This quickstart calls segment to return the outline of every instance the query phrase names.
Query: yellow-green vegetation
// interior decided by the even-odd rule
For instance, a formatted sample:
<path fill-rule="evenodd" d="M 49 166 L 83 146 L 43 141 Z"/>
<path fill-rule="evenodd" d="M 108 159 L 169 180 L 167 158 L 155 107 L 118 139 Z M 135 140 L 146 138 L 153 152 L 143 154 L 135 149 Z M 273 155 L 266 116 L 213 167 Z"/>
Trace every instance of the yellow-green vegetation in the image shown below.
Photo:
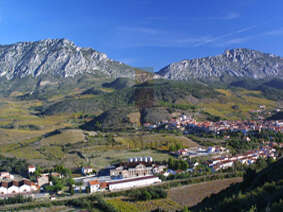
<path fill-rule="evenodd" d="M 159 150 L 169 150 L 169 148 L 170 144 L 179 143 L 183 145 L 185 147 L 193 147 L 197 146 L 197 144 L 186 137 L 182 136 L 177 136 L 170 134 L 149 134 L 147 135 L 137 135 L 121 136 L 113 138 L 119 143 L 120 143 L 125 146 L 129 149 L 140 149 L 149 148 Z"/>
<path fill-rule="evenodd" d="M 229 97 L 233 94 L 228 90 L 222 89 L 216 89 L 216 91 L 220 93 L 225 95 L 225 96 Z"/>
<path fill-rule="evenodd" d="M 21 148 L 16 148 L 10 151 L 9 154 L 12 156 L 19 158 L 28 160 L 37 159 L 43 159 L 44 157 L 45 156 L 40 153 L 40 152 L 36 150 L 32 147 L 25 147 Z"/>
<path fill-rule="evenodd" d="M 83 164 L 90 163 L 97 169 L 103 168 L 113 162 L 117 161 L 126 160 L 130 157 L 146 156 L 150 155 L 156 160 L 166 160 L 171 156 L 159 150 L 168 150 L 169 145 L 173 143 L 181 143 L 185 146 L 194 146 L 197 144 L 182 136 L 177 136 L 170 134 L 143 134 L 139 135 L 126 133 L 110 138 L 106 136 L 96 136 L 91 139 L 88 139 L 87 133 L 79 129 L 63 129 L 65 128 L 78 126 L 76 122 L 82 114 L 80 113 L 67 115 L 41 116 L 36 116 L 31 108 L 35 106 L 41 106 L 43 102 L 37 101 L 19 101 L 3 99 L 0 108 L 0 153 L 9 156 L 30 160 L 38 165 L 47 166 L 59 162 L 70 168 L 78 167 Z M 140 112 L 129 114 L 129 118 L 134 122 L 138 122 L 140 118 Z M 58 129 L 58 133 L 51 133 Z M 21 126 L 32 126 L 25 128 Z"/>
<path fill-rule="evenodd" d="M 40 152 L 45 155 L 48 159 L 53 160 L 59 160 L 63 159 L 64 155 L 64 154 L 61 147 L 59 146 L 44 146 L 40 148 Z"/>
<path fill-rule="evenodd" d="M 190 207 L 197 204 L 205 198 L 222 190 L 230 186 L 231 184 L 241 182 L 243 178 L 239 177 L 235 177 L 235 178 L 224 179 L 211 181 L 200 183 L 183 186 L 172 188 L 169 190 L 168 194 L 168 198 L 178 203 L 183 206 L 188 206 Z"/>
<path fill-rule="evenodd" d="M 98 148 L 94 147 L 84 148 L 82 152 L 89 157 L 89 161 L 93 164 L 96 169 L 101 168 L 103 168 L 107 166 L 113 162 L 122 161 L 127 161 L 129 157 L 130 158 L 133 157 L 148 156 L 152 156 L 154 160 L 162 161 L 163 160 L 167 160 L 170 156 L 161 152 L 156 151 L 152 150 L 137 151 L 119 150 L 114 150 L 110 148 L 107 150 Z"/>
<path fill-rule="evenodd" d="M 109 203 L 116 209 L 120 212 L 142 212 L 142 210 L 141 210 L 137 207 L 135 203 L 130 202 L 121 200 L 122 199 L 116 198 L 118 199 L 111 199 L 106 201 Z"/>
<path fill-rule="evenodd" d="M 136 126 L 140 126 L 142 124 L 140 122 L 141 116 L 140 112 L 134 112 L 129 114 L 128 113 L 128 117 L 131 123 L 136 124 Z"/>
<path fill-rule="evenodd" d="M 0 153 L 9 156 L 30 160 L 43 160 L 50 159 L 55 160 L 63 157 L 63 152 L 61 151 L 61 147 L 53 146 L 55 147 L 46 147 L 43 152 L 39 151 L 41 140 L 45 134 L 61 128 L 70 127 L 74 125 L 70 121 L 73 115 L 64 115 L 48 116 L 44 117 L 36 116 L 31 108 L 34 107 L 41 106 L 42 102 L 37 100 L 27 101 L 18 101 L 11 99 L 3 99 L 2 97 L 0 107 Z M 76 142 L 84 139 L 84 135 L 79 130 L 70 131 L 62 133 L 61 139 L 52 139 L 46 141 L 57 145 L 57 142 Z"/>
<path fill-rule="evenodd" d="M 249 119 L 251 116 L 251 111 L 259 109 L 259 105 L 265 105 L 267 109 L 271 109 L 276 106 L 276 102 L 267 99 L 260 96 L 261 92 L 259 91 L 252 91 L 241 89 L 234 90 L 216 89 L 219 93 L 223 94 L 214 100 L 208 103 L 201 103 L 200 106 L 203 110 L 203 111 L 207 112 L 212 115 L 217 116 L 223 119 L 235 120 L 244 119 Z"/>
<path fill-rule="evenodd" d="M 8 156 L 13 156 L 29 160 L 38 165 L 59 162 L 70 168 L 74 168 L 86 164 L 92 164 L 95 169 L 103 168 L 114 162 L 126 160 L 130 157 L 146 156 L 150 155 L 156 160 L 167 160 L 170 156 L 166 153 L 173 144 L 181 144 L 185 147 L 193 147 L 198 145 L 186 137 L 177 134 L 159 133 L 154 133 L 142 131 L 128 132 L 119 131 L 113 132 L 111 127 L 107 133 L 92 134 L 77 128 L 101 113 L 105 108 L 99 108 L 92 113 L 86 114 L 79 110 L 70 110 L 67 114 L 55 113 L 42 113 L 46 116 L 40 116 L 36 115 L 38 107 L 44 108 L 51 104 L 65 100 L 64 94 L 57 94 L 46 100 L 16 100 L 22 93 L 16 92 L 9 98 L 0 98 L 0 154 Z M 165 112 L 166 118 L 177 117 L 185 111 L 191 113 L 197 110 L 202 117 L 207 118 L 208 114 L 201 113 L 203 111 L 215 116 L 219 116 L 223 119 L 246 119 L 252 117 L 250 110 L 257 110 L 260 105 L 265 105 L 267 110 L 270 110 L 276 106 L 276 102 L 265 99 L 260 91 L 254 91 L 242 89 L 218 89 L 212 93 L 206 87 L 196 88 L 189 86 L 187 92 L 189 98 L 185 98 L 180 94 L 184 91 L 185 85 L 181 86 L 179 82 L 174 85 L 177 90 L 172 89 L 166 85 L 157 96 L 158 101 L 165 102 L 162 108 Z M 129 120 L 128 126 L 133 130 L 136 127 L 140 127 L 140 122 L 143 118 L 141 112 L 125 103 L 125 119 Z M 80 94 L 86 90 L 80 89 L 74 89 L 66 95 L 68 96 L 67 100 L 82 101 L 82 105 L 88 102 L 88 98 L 95 99 L 97 95 L 90 93 Z M 110 113 L 109 117 L 105 122 L 115 122 L 115 116 L 120 114 L 119 109 L 117 113 Z M 111 88 L 99 88 L 104 92 L 110 93 L 115 91 Z M 148 114 L 160 114 L 160 107 Z M 111 96 L 108 93 L 107 96 L 101 96 L 102 100 L 108 100 Z M 58 108 L 64 112 L 64 104 L 59 104 Z M 73 101 L 66 101 L 66 104 L 75 105 Z M 171 101 L 163 99 L 163 96 L 170 97 Z M 123 101 L 128 102 L 128 99 L 122 95 Z M 122 118 L 122 122 L 114 125 L 115 126 L 119 124 L 125 125 Z M 193 94 L 204 98 L 192 97 Z M 96 108 L 91 103 L 89 108 Z M 175 101 L 176 94 L 178 97 Z M 152 86 L 156 86 L 155 82 Z M 107 104 L 107 101 L 102 104 Z"/>
<path fill-rule="evenodd" d="M 115 89 L 109 88 L 100 88 L 100 90 L 107 93 L 111 93 L 115 91 Z"/>
<path fill-rule="evenodd" d="M 169 199 L 159 199 L 157 200 L 145 201 L 141 201 L 135 202 L 137 208 L 138 208 L 142 211 L 150 211 L 155 210 L 160 208 L 161 209 L 168 211 L 174 211 L 183 209 L 184 208 L 177 203 Z"/>
<path fill-rule="evenodd" d="M 54 144 L 59 145 L 70 144 L 84 141 L 85 140 L 85 136 L 82 130 L 78 129 L 67 129 L 69 130 L 64 130 L 58 134 L 44 138 L 41 140 L 41 144 L 43 145 L 47 145 Z"/>
<path fill-rule="evenodd" d="M 114 199 L 110 199 L 106 201 L 111 204 L 113 206 L 120 212 L 143 212 L 150 211 L 158 209 L 162 209 L 168 211 L 174 211 L 182 209 L 183 207 L 177 203 L 169 199 L 160 199 L 156 200 L 144 201 L 131 202 L 127 200 L 123 200 L 120 198 L 116 198 Z"/>
<path fill-rule="evenodd" d="M 24 101 L 19 101 L 11 99 L 1 99 L 0 110 L 0 153 L 9 156 L 30 160 L 44 166 L 55 162 L 59 162 L 71 168 L 80 166 L 88 161 L 93 164 L 96 169 L 102 168 L 115 161 L 126 160 L 130 157 L 145 156 L 151 155 L 155 160 L 167 160 L 170 156 L 161 150 L 168 150 L 171 143 L 180 143 L 186 146 L 195 146 L 195 143 L 183 136 L 177 136 L 170 134 L 156 134 L 142 133 L 140 136 L 135 133 L 125 133 L 117 136 L 107 137 L 107 134 L 102 136 L 94 136 L 91 140 L 85 131 L 78 129 L 64 129 L 78 126 L 78 121 L 83 114 L 79 113 L 65 115 L 37 116 L 32 108 L 40 106 L 44 103 L 38 100 Z M 129 114 L 129 119 L 139 127 L 140 112 L 134 112 Z M 59 95 L 52 100 L 57 100 L 63 97 Z"/>

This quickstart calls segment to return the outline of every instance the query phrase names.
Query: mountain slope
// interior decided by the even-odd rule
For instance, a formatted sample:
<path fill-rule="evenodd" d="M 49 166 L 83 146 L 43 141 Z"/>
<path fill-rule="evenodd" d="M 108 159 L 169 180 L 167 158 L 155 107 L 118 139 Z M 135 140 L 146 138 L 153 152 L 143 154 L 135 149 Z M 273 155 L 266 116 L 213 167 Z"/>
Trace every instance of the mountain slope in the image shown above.
<path fill-rule="evenodd" d="M 246 49 L 242 49 L 233 49 L 225 51 L 224 54 L 216 56 L 196 59 L 187 60 L 183 60 L 179 62 L 173 63 L 160 70 L 158 74 L 168 79 L 183 80 L 191 80 L 195 79 L 205 81 L 211 81 L 220 80 L 222 81 L 239 79 L 244 78 L 254 79 L 279 78 L 283 78 L 283 58 L 278 57 L 271 54 L 262 53 L 258 51 Z"/>
<path fill-rule="evenodd" d="M 140 109 L 146 107 L 157 107 L 162 106 L 166 103 L 171 104 L 177 104 L 188 103 L 192 104 L 197 103 L 200 99 L 211 98 L 215 98 L 219 93 L 213 89 L 204 85 L 197 83 L 191 83 L 168 80 L 152 80 L 134 86 L 116 90 L 110 93 L 101 93 L 101 94 L 84 98 L 84 95 L 81 95 L 81 98 L 64 98 L 63 100 L 48 106 L 41 111 L 43 115 L 51 115 L 63 113 L 81 112 L 88 113 L 96 113 L 96 111 L 101 110 L 105 111 L 115 107 L 115 108 L 119 108 L 131 106 L 135 106 Z M 112 82 L 106 85 L 117 85 L 117 79 Z"/>
<path fill-rule="evenodd" d="M 135 71 L 130 67 L 124 64 L 112 60 L 107 57 L 106 54 L 98 52 L 90 48 L 81 48 L 77 46 L 72 42 L 66 39 L 48 39 L 34 42 L 21 42 L 14 44 L 0 46 L 0 76 L 8 79 L 23 78 L 28 76 L 37 77 L 41 75 L 50 75 L 54 77 L 62 77 L 64 78 L 73 77 L 80 74 L 89 73 L 102 74 L 106 76 L 115 78 L 120 77 L 126 77 L 133 78 Z"/>
<path fill-rule="evenodd" d="M 135 82 L 142 82 L 156 77 L 155 74 L 134 68 L 120 62 L 114 61 L 110 59 L 104 54 L 90 48 L 82 48 L 77 46 L 72 42 L 66 39 L 48 39 L 44 40 L 31 42 L 23 42 L 7 45 L 0 45 L 0 96 L 8 96 L 16 91 L 18 95 L 22 95 L 29 96 L 36 92 L 38 96 L 45 98 L 55 95 L 69 93 L 76 89 L 84 89 L 92 87 L 94 84 L 100 86 L 104 83 L 119 78 L 124 78 L 131 79 Z"/>
<path fill-rule="evenodd" d="M 243 211 L 282 211 L 283 207 L 283 159 L 281 159 L 266 168 L 256 174 L 253 170 L 248 170 L 244 177 L 244 181 L 241 183 L 233 185 L 217 194 L 215 194 L 210 197 L 205 199 L 199 204 L 192 208 L 192 211 L 200 211 L 204 212 L 213 211 L 229 211 L 234 212 Z"/>

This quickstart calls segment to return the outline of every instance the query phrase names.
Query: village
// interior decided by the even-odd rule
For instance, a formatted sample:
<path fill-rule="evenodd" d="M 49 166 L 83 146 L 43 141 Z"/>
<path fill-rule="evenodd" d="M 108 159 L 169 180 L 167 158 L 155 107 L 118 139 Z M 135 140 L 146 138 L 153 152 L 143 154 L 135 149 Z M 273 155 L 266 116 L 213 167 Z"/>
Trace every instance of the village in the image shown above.
<path fill-rule="evenodd" d="M 131 189 L 139 187 L 151 186 L 162 182 L 160 176 L 166 177 L 182 173 L 190 173 L 196 171 L 199 165 L 204 166 L 210 169 L 212 173 L 229 168 L 233 167 L 237 162 L 246 166 L 253 164 L 260 158 L 266 159 L 271 157 L 274 161 L 277 157 L 276 149 L 274 148 L 272 143 L 267 142 L 258 149 L 248 151 L 242 154 L 230 155 L 229 150 L 222 147 L 194 148 L 187 148 L 179 149 L 175 152 L 169 153 L 175 156 L 177 161 L 183 161 L 187 164 L 184 169 L 173 170 L 170 166 L 169 162 L 154 161 L 153 157 L 147 156 L 130 158 L 126 161 L 115 164 L 104 169 L 102 174 L 99 172 L 95 173 L 94 169 L 91 166 L 81 167 L 81 177 L 75 177 L 71 178 L 71 183 L 70 187 L 73 193 L 83 193 L 108 192 Z M 19 195 L 26 197 L 32 197 L 33 199 L 46 198 L 56 199 L 56 195 L 63 193 L 60 189 L 56 190 L 47 188 L 55 187 L 58 180 L 68 177 L 64 172 L 56 172 L 42 173 L 35 175 L 38 170 L 34 165 L 27 166 L 27 178 L 14 175 L 8 172 L 0 172 L 0 198 L 7 198 Z M 196 161 L 192 164 L 190 159 L 205 156 L 210 156 L 208 160 L 201 162 Z"/>
<path fill-rule="evenodd" d="M 153 157 L 139 157 L 137 158 L 130 158 L 128 162 L 124 162 L 115 166 L 107 167 L 107 174 L 103 175 L 96 175 L 92 167 L 81 167 L 81 173 L 82 177 L 78 177 L 72 178 L 73 182 L 72 186 L 75 192 L 80 193 L 78 192 L 91 193 L 101 191 L 113 191 L 126 189 L 130 189 L 135 187 L 148 186 L 156 183 L 160 183 L 161 181 L 156 174 L 162 173 L 168 166 L 153 161 Z M 34 165 L 29 165 L 27 168 L 28 175 L 31 179 L 26 178 L 6 172 L 0 172 L 0 198 L 6 198 L 13 197 L 17 195 L 22 195 L 26 197 L 31 197 L 36 199 L 46 197 L 55 198 L 54 195 L 49 196 L 52 192 L 48 192 L 47 186 L 51 186 L 54 185 L 54 179 L 62 179 L 66 177 L 64 174 L 56 172 L 46 173 L 42 173 L 37 176 L 33 182 L 32 179 L 37 169 Z M 60 194 L 60 191 L 55 193 Z"/>
<path fill-rule="evenodd" d="M 48 198 L 54 199 L 65 192 L 71 194 L 103 192 L 109 192 L 149 186 L 160 183 L 164 180 L 171 179 L 170 176 L 186 173 L 208 174 L 198 167 L 204 167 L 212 173 L 223 171 L 233 167 L 237 164 L 244 166 L 248 166 L 255 163 L 260 159 L 269 159 L 276 160 L 278 156 L 276 149 L 277 147 L 282 148 L 283 144 L 269 141 L 264 141 L 258 147 L 238 154 L 232 154 L 228 148 L 218 145 L 187 147 L 179 146 L 172 150 L 168 150 L 169 161 L 156 161 L 150 156 L 142 156 L 129 158 L 111 165 L 101 170 L 94 170 L 95 165 L 84 166 L 80 168 L 80 176 L 74 176 L 71 170 L 66 169 L 61 166 L 57 166 L 53 169 L 44 172 L 41 168 L 31 164 L 27 167 L 25 176 L 17 175 L 4 171 L 0 172 L 0 198 L 3 199 L 20 195 L 27 197 L 32 197 L 33 199 Z M 211 133 L 218 134 L 224 132 L 232 133 L 239 132 L 245 136 L 245 143 L 251 140 L 248 136 L 249 132 L 268 130 L 280 133 L 283 133 L 283 121 L 265 121 L 261 120 L 253 121 L 229 121 L 227 120 L 214 122 L 208 121 L 198 122 L 190 116 L 183 114 L 177 118 L 160 122 L 153 124 L 147 123 L 143 126 L 151 130 L 161 127 L 167 129 L 178 129 L 182 131 L 184 135 L 199 132 Z M 64 186 L 69 188 L 64 190 Z"/>
<path fill-rule="evenodd" d="M 247 133 L 253 131 L 261 132 L 263 130 L 270 130 L 275 132 L 279 132 L 283 133 L 283 121 L 278 120 L 274 121 L 261 119 L 255 120 L 236 120 L 238 121 L 230 120 L 208 121 L 197 121 L 190 115 L 183 114 L 178 117 L 169 120 L 165 120 L 155 123 L 144 123 L 144 127 L 151 130 L 160 128 L 169 129 L 178 129 L 182 131 L 186 134 L 197 132 L 214 133 L 218 134 L 221 132 L 238 132 Z M 256 112 L 264 110 L 265 106 L 262 104 Z M 278 108 L 276 111 L 280 111 Z"/>

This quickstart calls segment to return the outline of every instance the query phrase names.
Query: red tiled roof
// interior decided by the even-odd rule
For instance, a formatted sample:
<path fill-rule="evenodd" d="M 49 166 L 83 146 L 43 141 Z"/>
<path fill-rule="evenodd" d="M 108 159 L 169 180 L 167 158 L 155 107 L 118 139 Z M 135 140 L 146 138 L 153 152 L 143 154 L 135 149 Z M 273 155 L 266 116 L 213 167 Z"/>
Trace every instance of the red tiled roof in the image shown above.
<path fill-rule="evenodd" d="M 107 188 L 108 187 L 108 183 L 104 182 L 103 182 L 101 183 L 100 184 L 100 188 Z"/>
<path fill-rule="evenodd" d="M 94 180 L 92 181 L 87 182 L 90 184 L 88 185 L 96 185 L 100 183 L 96 180 Z"/>
<path fill-rule="evenodd" d="M 9 183 L 7 182 L 2 182 L 0 185 L 3 187 L 8 188 L 9 187 Z"/>

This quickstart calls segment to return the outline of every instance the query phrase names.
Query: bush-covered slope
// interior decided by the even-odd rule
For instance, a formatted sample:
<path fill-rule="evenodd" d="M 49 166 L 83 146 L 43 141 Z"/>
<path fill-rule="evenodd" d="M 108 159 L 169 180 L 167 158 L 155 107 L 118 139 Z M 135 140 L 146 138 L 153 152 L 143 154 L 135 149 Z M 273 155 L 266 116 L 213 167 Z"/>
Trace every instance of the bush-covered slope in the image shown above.
<path fill-rule="evenodd" d="M 125 78 L 119 78 L 113 81 L 108 83 L 104 83 L 103 86 L 107 88 L 111 88 L 119 90 L 125 88 L 131 87 L 136 84 L 135 83 L 134 80 L 129 79 Z"/>
<path fill-rule="evenodd" d="M 95 113 L 99 109 L 105 111 L 115 107 L 119 108 L 122 107 L 134 105 L 140 108 L 158 106 L 163 102 L 174 103 L 180 102 L 193 103 L 197 102 L 198 99 L 209 98 L 213 98 L 219 94 L 219 93 L 210 87 L 197 83 L 193 83 L 162 80 L 155 80 L 144 83 L 128 88 L 120 89 L 111 93 L 100 93 L 96 92 L 97 96 L 93 97 L 83 98 L 85 96 L 81 94 L 81 98 L 66 98 L 43 109 L 43 114 L 48 115 L 62 113 L 66 112 L 70 113 L 74 112 Z M 111 83 L 113 86 L 124 87 L 124 83 L 116 81 Z M 82 94 L 87 94 L 92 93 L 89 89 Z"/>
<path fill-rule="evenodd" d="M 283 112 L 277 112 L 277 113 L 268 118 L 268 120 L 283 120 Z"/>
<path fill-rule="evenodd" d="M 278 212 L 283 210 L 283 158 L 272 164 L 268 167 L 257 173 L 254 171 L 249 169 L 245 175 L 242 183 L 235 184 L 217 194 L 205 199 L 200 203 L 192 208 L 191 207 L 192 211 L 212 212 L 213 211 L 222 212 L 227 211 L 232 212 L 261 211 L 265 211 Z"/>
<path fill-rule="evenodd" d="M 243 80 L 235 81 L 230 84 L 230 87 L 239 87 L 251 90 L 254 90 L 261 91 L 262 95 L 260 96 L 273 100 L 283 100 L 283 80 L 281 79 L 273 79 L 271 80 Z"/>
<path fill-rule="evenodd" d="M 122 109 L 114 109 L 104 112 L 89 122 L 88 122 L 81 127 L 82 129 L 91 130 L 110 130 L 108 129 L 114 130 L 129 129 L 133 128 L 133 124 L 130 121 L 129 116 L 128 118 L 129 113 L 129 109 L 125 109 L 121 108 Z"/>

